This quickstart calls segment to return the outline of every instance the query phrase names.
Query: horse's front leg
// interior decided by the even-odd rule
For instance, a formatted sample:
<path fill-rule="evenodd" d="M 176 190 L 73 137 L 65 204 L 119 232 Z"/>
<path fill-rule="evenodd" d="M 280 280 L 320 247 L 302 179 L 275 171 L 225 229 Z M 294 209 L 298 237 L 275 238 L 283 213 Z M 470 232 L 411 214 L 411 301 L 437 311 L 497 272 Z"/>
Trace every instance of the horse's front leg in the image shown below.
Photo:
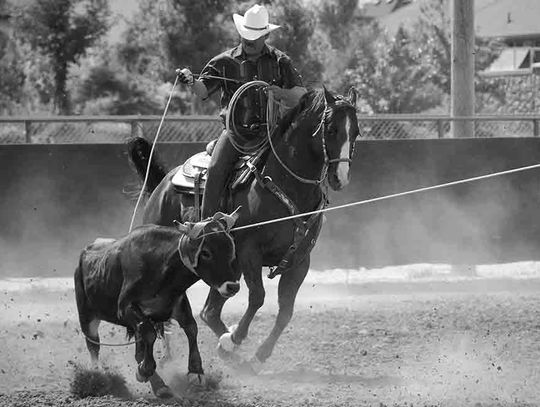
<path fill-rule="evenodd" d="M 243 248 L 238 255 L 238 264 L 243 273 L 248 290 L 248 307 L 237 325 L 233 330 L 222 335 L 219 342 L 222 349 L 229 352 L 233 351 L 235 347 L 241 344 L 243 340 L 247 337 L 250 325 L 257 312 L 264 304 L 265 294 L 262 278 L 262 260 L 260 255 L 255 251 L 248 248 Z"/>
<path fill-rule="evenodd" d="M 217 337 L 219 337 L 228 331 L 228 329 L 222 320 L 221 315 L 223 307 L 227 299 L 222 296 L 217 290 L 210 288 L 210 290 L 204 305 L 200 313 L 200 318 L 207 324 Z"/>
<path fill-rule="evenodd" d="M 255 374 L 259 372 L 263 364 L 271 355 L 275 345 L 281 334 L 292 318 L 295 301 L 298 291 L 304 280 L 309 268 L 310 260 L 308 255 L 303 262 L 299 264 L 296 268 L 292 269 L 281 275 L 278 287 L 278 295 L 279 311 L 274 325 L 269 335 L 259 347 L 254 356 L 245 366 L 250 372 Z"/>

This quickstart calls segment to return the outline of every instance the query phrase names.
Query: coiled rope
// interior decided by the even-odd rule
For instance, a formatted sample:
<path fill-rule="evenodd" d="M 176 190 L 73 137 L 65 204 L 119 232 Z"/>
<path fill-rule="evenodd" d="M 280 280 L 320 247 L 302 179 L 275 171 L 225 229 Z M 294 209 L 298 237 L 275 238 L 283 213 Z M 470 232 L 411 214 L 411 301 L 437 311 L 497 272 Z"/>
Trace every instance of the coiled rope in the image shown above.
<path fill-rule="evenodd" d="M 235 149 L 242 155 L 251 155 L 255 154 L 267 145 L 270 140 L 266 137 L 261 137 L 253 143 L 246 143 L 237 126 L 234 119 L 238 102 L 244 94 L 253 88 L 268 88 L 269 84 L 261 80 L 255 80 L 246 83 L 239 87 L 233 95 L 229 103 L 225 119 L 226 133 L 229 140 Z M 272 90 L 267 89 L 267 114 L 266 123 L 268 134 L 273 130 L 279 118 L 279 109 L 274 109 L 281 104 L 274 99 Z"/>

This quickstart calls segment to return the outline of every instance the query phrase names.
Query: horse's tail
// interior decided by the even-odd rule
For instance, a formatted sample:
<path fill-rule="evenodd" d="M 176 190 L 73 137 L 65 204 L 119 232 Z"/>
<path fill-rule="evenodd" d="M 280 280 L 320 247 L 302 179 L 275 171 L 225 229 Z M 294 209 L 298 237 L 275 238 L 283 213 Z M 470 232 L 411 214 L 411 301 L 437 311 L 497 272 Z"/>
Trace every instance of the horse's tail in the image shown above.
<path fill-rule="evenodd" d="M 151 143 L 144 138 L 136 136 L 130 139 L 127 144 L 128 148 L 128 157 L 135 169 L 139 177 L 143 181 L 145 178 L 148 169 L 148 179 L 145 186 L 145 192 L 152 193 L 166 175 L 168 171 L 164 165 L 157 156 L 155 150 L 149 168 L 148 167 L 148 163 L 152 146 Z"/>

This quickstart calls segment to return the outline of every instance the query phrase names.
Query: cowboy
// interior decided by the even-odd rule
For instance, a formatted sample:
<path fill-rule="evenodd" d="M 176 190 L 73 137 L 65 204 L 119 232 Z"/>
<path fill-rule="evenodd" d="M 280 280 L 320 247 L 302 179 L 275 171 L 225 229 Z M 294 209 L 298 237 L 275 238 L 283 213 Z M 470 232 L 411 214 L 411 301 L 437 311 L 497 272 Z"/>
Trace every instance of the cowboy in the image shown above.
<path fill-rule="evenodd" d="M 243 83 L 259 79 L 271 85 L 267 88 L 272 92 L 273 98 L 286 107 L 294 107 L 306 90 L 303 86 L 301 77 L 286 54 L 266 43 L 270 33 L 281 26 L 269 23 L 268 11 L 264 6 L 254 5 L 246 11 L 245 15 L 234 14 L 233 19 L 240 38 L 239 45 L 218 55 L 209 61 L 202 71 L 199 79 L 195 80 L 191 71 L 186 68 L 177 71 L 180 82 L 187 84 L 197 96 L 204 100 L 217 91 L 221 91 L 221 116 L 224 126 L 229 102 L 236 91 Z M 219 205 L 228 179 L 241 153 L 233 144 L 229 138 L 235 137 L 235 144 L 239 142 L 244 145 L 254 143 L 262 137 L 266 137 L 266 97 L 262 97 L 259 90 L 250 89 L 241 100 L 234 112 L 235 134 L 224 129 L 214 146 L 207 174 L 207 178 L 202 203 L 202 218 L 210 217 L 220 209 Z"/>

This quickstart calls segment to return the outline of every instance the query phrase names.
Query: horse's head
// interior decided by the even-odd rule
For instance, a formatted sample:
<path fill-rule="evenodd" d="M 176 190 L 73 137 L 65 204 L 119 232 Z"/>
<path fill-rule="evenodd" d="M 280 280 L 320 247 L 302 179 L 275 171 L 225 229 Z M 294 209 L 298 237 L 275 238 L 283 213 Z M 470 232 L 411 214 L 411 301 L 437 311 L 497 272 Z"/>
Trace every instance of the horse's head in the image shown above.
<path fill-rule="evenodd" d="M 207 284 L 217 290 L 223 297 L 231 297 L 239 291 L 240 285 L 238 281 L 240 277 L 234 266 L 235 254 L 235 245 L 230 230 L 238 218 L 239 211 L 238 209 L 230 215 L 219 212 L 212 217 L 195 223 L 177 223 L 177 227 L 184 233 L 179 244 L 179 250 L 182 262 Z"/>
<path fill-rule="evenodd" d="M 349 89 L 348 97 L 334 96 L 324 87 L 325 111 L 321 129 L 316 136 L 322 145 L 321 149 L 327 171 L 328 183 L 333 190 L 340 190 L 348 184 L 350 177 L 350 166 L 353 157 L 355 141 L 359 134 L 359 129 L 356 114 L 356 92 L 354 88 Z"/>

